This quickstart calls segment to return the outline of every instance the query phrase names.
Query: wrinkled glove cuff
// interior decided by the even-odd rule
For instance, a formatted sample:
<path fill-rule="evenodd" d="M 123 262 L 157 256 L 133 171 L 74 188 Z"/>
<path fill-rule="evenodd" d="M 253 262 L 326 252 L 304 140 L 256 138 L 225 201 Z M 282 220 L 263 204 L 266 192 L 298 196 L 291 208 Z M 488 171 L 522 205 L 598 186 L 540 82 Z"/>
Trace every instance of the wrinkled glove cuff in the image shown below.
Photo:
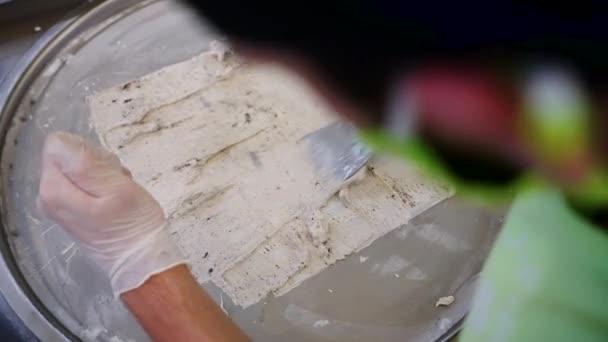
<path fill-rule="evenodd" d="M 129 252 L 124 255 L 115 263 L 110 272 L 110 279 L 113 291 L 117 298 L 123 293 L 134 289 L 141 286 L 151 277 L 178 265 L 187 264 L 177 245 L 172 241 L 164 226 L 136 243 Z"/>

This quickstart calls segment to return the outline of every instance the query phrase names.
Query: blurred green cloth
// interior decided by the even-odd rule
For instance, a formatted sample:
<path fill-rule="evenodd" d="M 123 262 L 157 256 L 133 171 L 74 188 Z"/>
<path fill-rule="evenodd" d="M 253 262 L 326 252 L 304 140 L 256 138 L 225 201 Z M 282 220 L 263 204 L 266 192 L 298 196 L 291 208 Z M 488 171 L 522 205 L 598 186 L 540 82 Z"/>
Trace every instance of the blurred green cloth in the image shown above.
<path fill-rule="evenodd" d="M 490 341 L 608 341 L 608 230 L 603 231 L 577 216 L 568 206 L 559 191 L 537 189 L 522 193 L 516 200 L 481 275 L 481 279 L 472 309 L 459 340 L 463 342 Z"/>

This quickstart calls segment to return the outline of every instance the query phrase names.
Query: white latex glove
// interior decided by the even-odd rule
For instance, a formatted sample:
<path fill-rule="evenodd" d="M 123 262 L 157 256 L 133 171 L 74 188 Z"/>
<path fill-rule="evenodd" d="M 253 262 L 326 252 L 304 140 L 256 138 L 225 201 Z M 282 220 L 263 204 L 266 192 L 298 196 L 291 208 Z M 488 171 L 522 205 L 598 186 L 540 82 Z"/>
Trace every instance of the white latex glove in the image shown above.
<path fill-rule="evenodd" d="M 38 200 L 38 206 L 42 213 L 59 224 L 85 247 L 84 251 L 109 275 L 114 292 L 117 296 L 141 285 L 151 276 L 185 262 L 177 246 L 172 242 L 165 229 L 166 221 L 162 209 L 151 194 L 133 180 L 129 171 L 124 168 L 116 156 L 102 149 L 91 146 L 80 137 L 66 133 L 55 133 L 47 136 L 42 155 L 42 170 Z"/>

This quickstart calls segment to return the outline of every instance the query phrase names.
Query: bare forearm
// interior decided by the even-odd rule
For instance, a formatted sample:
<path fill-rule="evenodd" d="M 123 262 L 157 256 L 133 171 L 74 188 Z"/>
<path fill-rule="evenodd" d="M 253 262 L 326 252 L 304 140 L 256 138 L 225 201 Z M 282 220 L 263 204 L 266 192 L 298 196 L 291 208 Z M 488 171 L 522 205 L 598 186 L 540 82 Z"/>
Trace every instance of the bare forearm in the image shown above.
<path fill-rule="evenodd" d="M 250 341 L 240 330 L 224 313 L 208 295 L 203 291 L 185 266 L 177 266 L 152 277 L 140 287 L 125 293 L 121 296 L 123 300 L 137 318 L 148 333 L 155 341 Z"/>

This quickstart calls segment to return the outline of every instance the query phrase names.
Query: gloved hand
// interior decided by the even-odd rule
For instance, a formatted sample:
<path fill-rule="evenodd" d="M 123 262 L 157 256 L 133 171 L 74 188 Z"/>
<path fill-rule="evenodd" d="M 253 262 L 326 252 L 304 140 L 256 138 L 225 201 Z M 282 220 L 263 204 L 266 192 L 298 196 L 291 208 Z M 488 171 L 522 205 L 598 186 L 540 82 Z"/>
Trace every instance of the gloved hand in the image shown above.
<path fill-rule="evenodd" d="M 123 167 L 116 156 L 100 148 L 93 147 L 80 137 L 66 133 L 55 133 L 47 136 L 42 155 L 42 170 L 38 200 L 38 206 L 42 213 L 59 224 L 85 247 L 86 252 L 102 269 L 109 276 L 114 292 L 117 296 L 141 285 L 151 276 L 185 262 L 178 248 L 170 238 L 165 228 L 166 222 L 163 211 L 151 194 L 133 180 L 129 171 Z"/>

